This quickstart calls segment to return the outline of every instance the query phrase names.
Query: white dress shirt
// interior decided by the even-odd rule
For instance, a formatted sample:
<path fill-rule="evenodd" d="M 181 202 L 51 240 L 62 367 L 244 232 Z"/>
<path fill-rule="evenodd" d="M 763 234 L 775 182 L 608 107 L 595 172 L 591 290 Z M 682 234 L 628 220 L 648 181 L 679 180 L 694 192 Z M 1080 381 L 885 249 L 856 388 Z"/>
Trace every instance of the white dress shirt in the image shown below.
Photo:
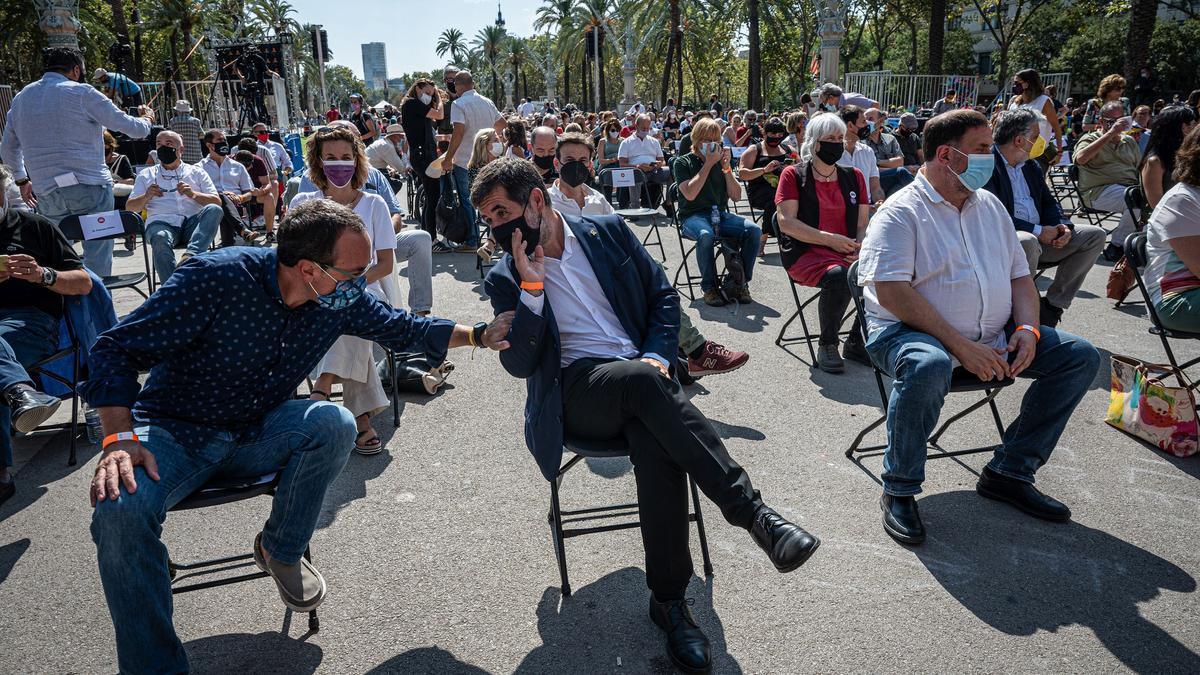
<path fill-rule="evenodd" d="M 575 217 L 612 215 L 615 210 L 602 193 L 583 183 L 580 187 L 584 192 L 584 203 L 582 208 L 577 201 L 561 192 L 557 180 L 547 189 L 553 207 L 562 214 Z"/>
<path fill-rule="evenodd" d="M 642 355 L 631 340 L 611 306 L 587 257 L 581 248 L 573 231 L 564 221 L 564 245 L 561 259 L 545 258 L 544 294 L 535 297 L 524 291 L 520 292 L 521 301 L 538 316 L 542 315 L 546 298 L 550 298 L 554 308 L 554 316 L 561 337 L 560 367 L 565 368 L 581 358 L 632 359 L 641 356 L 653 358 L 669 368 L 669 363 L 660 355 L 647 353 Z"/>
<path fill-rule="evenodd" d="M 873 333 L 900 320 L 879 304 L 874 283 L 893 281 L 907 282 L 938 311 L 944 320 L 968 340 L 998 348 L 1006 346 L 1004 328 L 1012 314 L 1011 280 L 1029 275 L 1027 261 L 1003 203 L 989 191 L 979 190 L 967 199 L 961 211 L 943 199 L 921 172 L 912 184 L 893 195 L 873 217 L 860 252 L 859 279 L 864 288 L 868 330 Z"/>
<path fill-rule="evenodd" d="M 149 199 L 145 207 L 147 213 L 146 224 L 161 222 L 177 227 L 187 218 L 197 214 L 203 206 L 196 201 L 180 193 L 176 186 L 181 181 L 189 185 L 194 192 L 215 195 L 217 191 L 207 172 L 198 166 L 181 162 L 175 169 L 166 169 L 160 164 L 148 167 L 137 174 L 129 199 L 137 199 L 145 195 L 150 185 L 154 184 L 164 191 L 164 195 Z"/>
<path fill-rule="evenodd" d="M 534 103 L 527 101 L 521 104 L 518 108 L 519 115 L 523 118 L 529 118 L 532 116 L 534 109 Z"/>
<path fill-rule="evenodd" d="M 862 173 L 867 192 L 868 202 L 872 204 L 875 200 L 871 193 L 871 178 L 879 178 L 878 158 L 874 150 L 865 143 L 858 141 L 855 145 L 855 151 L 852 155 L 848 150 L 844 150 L 842 158 L 836 163 L 840 166 L 857 168 Z"/>
<path fill-rule="evenodd" d="M 386 138 L 382 138 L 370 144 L 366 149 L 366 153 L 370 166 L 382 170 L 389 167 L 402 174 L 409 166 L 405 157 L 391 141 Z"/>
<path fill-rule="evenodd" d="M 1015 167 L 1005 160 L 1004 165 L 1011 184 L 1014 204 L 1013 216 L 1034 224 L 1032 235 L 1039 236 L 1042 229 L 1040 223 L 1040 214 L 1033 200 L 1022 170 L 1023 164 L 1019 164 Z"/>
<path fill-rule="evenodd" d="M 648 133 L 645 139 L 640 139 L 635 133 L 622 140 L 618 153 L 618 158 L 628 158 L 630 166 L 645 163 L 653 163 L 657 160 L 663 158 L 663 154 L 660 141 Z"/>
<path fill-rule="evenodd" d="M 468 165 L 473 149 L 475 136 L 478 131 L 492 128 L 501 115 L 492 101 L 486 97 L 479 94 L 477 90 L 472 89 L 465 92 L 454 100 L 451 110 L 451 123 L 465 126 L 463 137 L 454 157 L 454 164 L 465 169 Z"/>
<path fill-rule="evenodd" d="M 255 187 L 247 169 L 229 156 L 224 157 L 223 161 L 219 164 L 209 156 L 205 156 L 197 165 L 206 172 L 219 192 L 231 192 L 239 195 L 250 191 Z"/>

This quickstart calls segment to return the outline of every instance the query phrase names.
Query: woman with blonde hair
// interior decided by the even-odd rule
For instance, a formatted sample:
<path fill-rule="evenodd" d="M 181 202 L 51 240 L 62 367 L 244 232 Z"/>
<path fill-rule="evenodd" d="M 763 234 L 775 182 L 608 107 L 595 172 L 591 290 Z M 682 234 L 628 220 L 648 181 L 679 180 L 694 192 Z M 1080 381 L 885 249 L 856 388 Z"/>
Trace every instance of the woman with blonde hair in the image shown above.
<path fill-rule="evenodd" d="M 1084 132 L 1090 132 L 1100 127 L 1100 110 L 1109 102 L 1118 101 L 1122 103 L 1124 108 L 1124 115 L 1129 116 L 1131 113 L 1129 100 L 1123 94 L 1126 88 L 1126 79 L 1120 75 L 1112 74 L 1103 78 L 1099 84 L 1096 97 L 1089 100 L 1085 110 L 1082 123 Z"/>
<path fill-rule="evenodd" d="M 380 196 L 363 191 L 369 166 L 363 144 L 353 132 L 343 127 L 331 127 L 317 132 L 305 158 L 308 177 L 319 191 L 296 194 L 290 204 L 290 208 L 311 200 L 327 199 L 352 209 L 362 220 L 372 243 L 371 265 L 361 273 L 322 266 L 324 273 L 338 281 L 352 280 L 380 298 L 395 306 L 397 291 L 393 275 L 395 238 L 387 205 Z M 328 401 L 332 385 L 340 382 L 343 387 L 343 405 L 355 416 L 358 432 L 354 451 L 364 455 L 378 454 L 382 449 L 382 443 L 370 425 L 370 415 L 387 406 L 388 400 L 378 376 L 373 359 L 371 341 L 347 335 L 339 338 L 313 370 L 311 376 L 314 380 L 311 399 Z"/>

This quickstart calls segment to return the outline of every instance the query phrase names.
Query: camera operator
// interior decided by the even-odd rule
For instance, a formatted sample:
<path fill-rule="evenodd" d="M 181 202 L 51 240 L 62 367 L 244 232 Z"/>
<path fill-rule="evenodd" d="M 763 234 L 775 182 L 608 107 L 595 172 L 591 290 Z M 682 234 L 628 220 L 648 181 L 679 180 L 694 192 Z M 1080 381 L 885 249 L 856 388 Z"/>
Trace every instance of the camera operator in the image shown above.
<path fill-rule="evenodd" d="M 102 68 L 97 68 L 94 72 L 94 79 L 109 99 L 126 109 L 143 105 L 142 93 L 139 85 L 126 75 L 118 72 L 110 73 Z M 118 104 L 117 95 L 121 96 Z"/>

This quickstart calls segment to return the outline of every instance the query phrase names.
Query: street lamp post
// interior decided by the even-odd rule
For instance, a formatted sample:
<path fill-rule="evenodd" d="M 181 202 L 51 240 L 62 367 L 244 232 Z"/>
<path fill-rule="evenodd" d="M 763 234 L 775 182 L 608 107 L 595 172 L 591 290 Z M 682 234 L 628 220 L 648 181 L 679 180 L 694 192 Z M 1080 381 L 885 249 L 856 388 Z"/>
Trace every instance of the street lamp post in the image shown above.
<path fill-rule="evenodd" d="M 131 17 L 135 28 L 134 41 L 134 54 L 136 78 L 139 82 L 144 81 L 142 49 L 143 21 L 135 1 Z"/>

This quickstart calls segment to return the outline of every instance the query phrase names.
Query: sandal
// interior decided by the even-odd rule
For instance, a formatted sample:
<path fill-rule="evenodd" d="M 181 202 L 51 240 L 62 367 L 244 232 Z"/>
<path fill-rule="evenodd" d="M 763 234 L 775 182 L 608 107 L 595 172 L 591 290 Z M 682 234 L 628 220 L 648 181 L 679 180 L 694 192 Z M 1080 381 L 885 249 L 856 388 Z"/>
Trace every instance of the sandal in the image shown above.
<path fill-rule="evenodd" d="M 319 390 L 313 389 L 310 394 L 309 398 L 312 400 L 329 401 L 329 393 Z M 322 397 L 319 399 L 313 399 L 312 397 L 318 395 Z"/>
<path fill-rule="evenodd" d="M 355 452 L 362 455 L 374 455 L 379 453 L 383 450 L 382 441 L 376 436 L 364 442 L 360 442 L 364 435 L 374 433 L 374 429 L 369 429 L 358 433 L 355 443 Z"/>

